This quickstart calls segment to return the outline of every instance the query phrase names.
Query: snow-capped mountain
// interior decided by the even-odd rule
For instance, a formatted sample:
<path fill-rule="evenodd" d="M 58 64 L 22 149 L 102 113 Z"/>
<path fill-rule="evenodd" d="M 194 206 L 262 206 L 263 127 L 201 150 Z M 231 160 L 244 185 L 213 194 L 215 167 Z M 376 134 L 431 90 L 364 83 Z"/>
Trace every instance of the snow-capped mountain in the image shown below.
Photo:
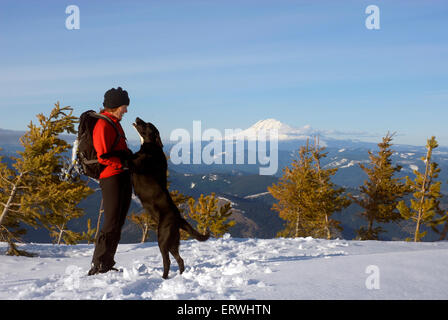
<path fill-rule="evenodd" d="M 320 146 L 325 147 L 345 148 L 349 147 L 364 148 L 374 148 L 381 140 L 381 136 L 359 131 L 347 131 L 320 129 L 313 128 L 310 124 L 305 125 L 301 127 L 295 127 L 272 118 L 260 120 L 248 128 L 243 130 L 235 128 L 233 133 L 224 135 L 224 140 L 269 140 L 273 140 L 276 136 L 278 143 L 278 150 L 293 150 L 298 149 L 298 146 L 303 145 L 308 140 L 313 143 L 317 137 Z M 365 141 L 367 137 L 371 140 L 373 137 L 376 142 Z"/>
<path fill-rule="evenodd" d="M 271 118 L 264 120 L 260 120 L 250 127 L 238 133 L 231 135 L 227 135 L 225 139 L 244 139 L 253 140 L 259 138 L 263 139 L 265 135 L 263 134 L 264 132 L 268 133 L 275 131 L 278 133 L 278 139 L 283 141 L 288 140 L 302 140 L 311 139 L 319 133 L 318 131 L 313 129 L 309 124 L 301 128 L 294 128 L 275 119 Z"/>

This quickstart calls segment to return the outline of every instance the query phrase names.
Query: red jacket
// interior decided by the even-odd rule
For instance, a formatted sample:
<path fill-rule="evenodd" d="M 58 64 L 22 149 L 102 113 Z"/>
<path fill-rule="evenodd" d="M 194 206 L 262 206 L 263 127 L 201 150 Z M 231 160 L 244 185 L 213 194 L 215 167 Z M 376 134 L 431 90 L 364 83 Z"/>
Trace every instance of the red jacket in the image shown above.
<path fill-rule="evenodd" d="M 105 120 L 99 119 L 96 124 L 93 131 L 93 144 L 98 156 L 98 162 L 106 166 L 100 174 L 100 179 L 109 177 L 123 172 L 123 165 L 118 157 L 113 157 L 106 159 L 102 159 L 100 155 L 110 152 L 113 144 L 116 138 L 116 132 L 112 125 Z M 128 149 L 124 132 L 118 119 L 110 113 L 103 111 L 102 114 L 105 115 L 114 121 L 121 135 L 121 137 L 113 150 L 126 150 Z"/>

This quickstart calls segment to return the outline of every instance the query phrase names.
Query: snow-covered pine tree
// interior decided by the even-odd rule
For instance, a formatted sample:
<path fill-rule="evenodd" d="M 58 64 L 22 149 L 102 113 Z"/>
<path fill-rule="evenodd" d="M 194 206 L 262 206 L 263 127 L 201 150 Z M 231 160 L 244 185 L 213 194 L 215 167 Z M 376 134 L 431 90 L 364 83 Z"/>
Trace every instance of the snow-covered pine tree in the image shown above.
<path fill-rule="evenodd" d="M 397 222 L 403 218 L 398 211 L 397 206 L 400 199 L 409 193 L 409 188 L 402 182 L 403 178 L 394 178 L 395 173 L 401 171 L 401 166 L 397 165 L 392 165 L 391 157 L 393 153 L 391 141 L 392 141 L 394 134 L 387 133 L 387 134 L 378 145 L 379 150 L 376 155 L 369 151 L 370 167 L 360 164 L 361 169 L 367 174 L 368 178 L 360 188 L 360 197 L 352 197 L 352 200 L 362 208 L 361 216 L 367 220 L 368 224 L 367 228 L 361 227 L 358 231 L 358 238 L 364 240 L 378 240 L 379 234 L 383 231 L 381 227 L 374 227 L 375 222 L 382 223 Z"/>
<path fill-rule="evenodd" d="M 432 225 L 434 227 L 438 224 L 443 223 L 446 219 L 440 207 L 440 200 L 442 196 L 441 191 L 441 181 L 435 181 L 438 177 L 440 170 L 437 163 L 432 161 L 433 150 L 438 147 L 438 144 L 434 136 L 426 141 L 427 155 L 421 159 L 425 164 L 425 171 L 422 173 L 414 169 L 415 179 L 413 180 L 406 176 L 406 182 L 413 194 L 413 198 L 410 202 L 410 206 L 406 205 L 405 201 L 400 201 L 397 207 L 403 218 L 407 220 L 412 219 L 416 224 L 413 240 L 414 242 L 420 241 L 425 236 L 427 232 L 420 232 L 420 228 L 424 224 Z M 443 217 L 440 219 L 434 220 L 437 214 Z M 407 241 L 412 240 L 408 238 Z"/>
<path fill-rule="evenodd" d="M 236 221 L 228 221 L 232 213 L 231 208 L 231 204 L 227 203 L 222 206 L 218 206 L 218 200 L 214 192 L 210 195 L 204 196 L 202 193 L 198 200 L 191 198 L 188 200 L 189 210 L 189 217 L 197 222 L 197 228 L 200 233 L 205 234 L 209 230 L 212 235 L 216 238 L 222 237 L 229 229 L 235 225 Z"/>

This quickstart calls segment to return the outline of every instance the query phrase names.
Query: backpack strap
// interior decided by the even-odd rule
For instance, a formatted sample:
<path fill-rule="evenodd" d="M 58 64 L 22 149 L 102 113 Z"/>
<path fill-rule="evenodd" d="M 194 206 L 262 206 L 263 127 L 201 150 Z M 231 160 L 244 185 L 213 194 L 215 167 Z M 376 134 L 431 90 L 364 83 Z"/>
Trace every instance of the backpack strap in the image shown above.
<path fill-rule="evenodd" d="M 102 114 L 94 112 L 93 113 L 92 111 L 91 116 L 96 117 L 96 118 L 105 120 L 112 125 L 115 130 L 117 135 L 116 136 L 114 143 L 112 144 L 111 151 L 115 148 L 118 143 L 120 138 L 122 137 L 125 138 L 125 137 L 121 135 L 118 128 L 113 120 L 112 120 L 108 117 Z"/>

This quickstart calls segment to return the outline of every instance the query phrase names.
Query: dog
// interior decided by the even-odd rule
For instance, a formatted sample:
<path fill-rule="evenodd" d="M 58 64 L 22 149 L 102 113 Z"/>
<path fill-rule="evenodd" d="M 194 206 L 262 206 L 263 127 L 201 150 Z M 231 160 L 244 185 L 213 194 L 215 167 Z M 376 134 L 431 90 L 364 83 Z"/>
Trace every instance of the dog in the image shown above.
<path fill-rule="evenodd" d="M 133 154 L 126 153 L 127 161 L 131 173 L 134 192 L 140 200 L 144 209 L 148 211 L 158 222 L 158 226 L 157 235 L 159 248 L 162 256 L 164 269 L 163 278 L 167 280 L 171 263 L 169 254 L 170 252 L 178 263 L 180 275 L 185 270 L 184 262 L 179 253 L 180 239 L 180 229 L 187 231 L 192 236 L 199 241 L 205 241 L 209 238 L 210 233 L 203 235 L 193 228 L 182 216 L 172 199 L 167 187 L 167 160 L 163 150 L 163 146 L 158 130 L 152 123 L 144 121 L 137 117 L 133 126 L 139 134 L 141 141 L 141 147 L 139 151 Z M 114 156 L 113 152 L 108 154 L 108 157 Z"/>

